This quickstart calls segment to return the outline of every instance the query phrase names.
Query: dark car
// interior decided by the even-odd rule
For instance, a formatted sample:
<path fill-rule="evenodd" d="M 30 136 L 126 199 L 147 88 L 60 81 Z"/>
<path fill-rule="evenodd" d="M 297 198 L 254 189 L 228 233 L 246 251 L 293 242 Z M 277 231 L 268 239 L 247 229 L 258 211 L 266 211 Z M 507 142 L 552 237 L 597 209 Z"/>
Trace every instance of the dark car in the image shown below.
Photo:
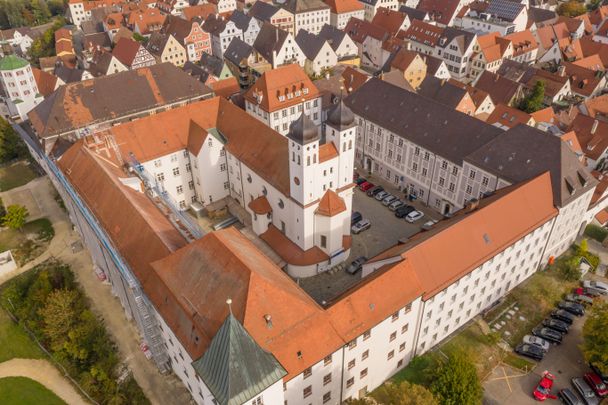
<path fill-rule="evenodd" d="M 543 320 L 542 324 L 545 326 L 555 330 L 563 334 L 567 333 L 569 328 L 568 324 L 564 322 L 557 319 L 552 318 L 548 318 L 548 319 Z"/>
<path fill-rule="evenodd" d="M 587 383 L 584 379 L 579 377 L 576 377 L 571 379 L 572 384 L 581 396 L 584 402 L 588 405 L 599 405 L 600 401 L 600 398 L 598 398 L 593 390 Z"/>
<path fill-rule="evenodd" d="M 351 226 L 362 220 L 363 218 L 360 212 L 354 211 L 356 212 L 352 212 L 351 217 Z"/>
<path fill-rule="evenodd" d="M 558 393 L 558 396 L 564 404 L 571 405 L 584 405 L 584 403 L 571 389 L 567 388 L 562 390 Z"/>
<path fill-rule="evenodd" d="M 565 310 L 558 309 L 552 311 L 550 316 L 555 319 L 559 320 L 570 325 L 572 324 L 574 320 L 574 316 Z"/>
<path fill-rule="evenodd" d="M 566 311 L 574 315 L 580 316 L 584 315 L 585 311 L 584 306 L 580 304 L 575 303 L 566 301 L 562 301 L 558 304 L 558 308 Z"/>
<path fill-rule="evenodd" d="M 409 205 L 405 205 L 395 210 L 394 215 L 398 218 L 402 218 L 406 216 L 410 213 L 414 211 L 415 209 L 414 207 Z"/>
<path fill-rule="evenodd" d="M 578 303 L 587 306 L 589 306 L 593 304 L 593 298 L 580 294 L 573 293 L 571 294 L 566 295 L 565 299 L 566 301 Z"/>
<path fill-rule="evenodd" d="M 515 352 L 519 354 L 539 361 L 543 359 L 545 352 L 539 346 L 528 344 L 522 343 L 515 348 Z"/>
<path fill-rule="evenodd" d="M 531 331 L 536 336 L 540 337 L 552 343 L 561 344 L 562 338 L 562 334 L 552 329 L 547 327 L 538 326 Z"/>
<path fill-rule="evenodd" d="M 361 270 L 362 266 L 367 260 L 368 259 L 364 256 L 360 256 L 354 260 L 353 261 L 346 270 L 349 274 L 354 274 Z"/>
<path fill-rule="evenodd" d="M 359 177 L 354 180 L 356 181 L 354 181 L 357 186 L 367 181 L 368 180 L 362 177 Z"/>
<path fill-rule="evenodd" d="M 371 197 L 372 197 L 384 190 L 385 189 L 381 186 L 376 186 L 368 190 L 367 191 L 367 195 Z"/>

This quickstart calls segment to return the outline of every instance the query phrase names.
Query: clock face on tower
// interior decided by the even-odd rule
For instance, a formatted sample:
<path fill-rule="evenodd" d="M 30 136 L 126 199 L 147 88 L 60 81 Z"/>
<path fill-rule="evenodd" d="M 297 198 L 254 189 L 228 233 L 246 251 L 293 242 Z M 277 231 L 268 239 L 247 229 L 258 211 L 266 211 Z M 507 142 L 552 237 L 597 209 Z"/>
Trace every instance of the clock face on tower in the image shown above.
<path fill-rule="evenodd" d="M 294 182 L 296 185 L 300 185 L 300 181 L 298 177 L 294 177 Z"/>

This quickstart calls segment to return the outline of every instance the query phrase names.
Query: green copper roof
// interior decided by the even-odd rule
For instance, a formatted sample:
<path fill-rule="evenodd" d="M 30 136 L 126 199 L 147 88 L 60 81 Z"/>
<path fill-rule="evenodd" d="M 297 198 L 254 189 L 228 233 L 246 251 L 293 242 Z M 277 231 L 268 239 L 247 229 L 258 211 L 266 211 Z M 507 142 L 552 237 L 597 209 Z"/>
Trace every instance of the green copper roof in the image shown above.
<path fill-rule="evenodd" d="M 212 340 L 208 349 L 201 358 L 193 362 L 193 367 L 214 396 L 219 405 L 240 405 L 255 397 L 287 374 L 284 369 L 271 353 L 266 352 L 258 345 L 234 316 L 230 313 Z"/>
<path fill-rule="evenodd" d="M 0 60 L 0 70 L 12 70 L 22 68 L 27 66 L 30 63 L 24 59 L 14 55 L 8 55 Z"/>

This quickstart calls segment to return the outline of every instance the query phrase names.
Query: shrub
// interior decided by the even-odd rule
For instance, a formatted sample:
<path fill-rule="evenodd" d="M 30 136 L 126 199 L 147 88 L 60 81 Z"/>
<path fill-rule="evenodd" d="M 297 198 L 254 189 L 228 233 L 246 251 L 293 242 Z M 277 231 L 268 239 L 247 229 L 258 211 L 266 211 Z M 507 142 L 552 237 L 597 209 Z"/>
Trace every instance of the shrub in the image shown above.
<path fill-rule="evenodd" d="M 608 229 L 605 228 L 594 224 L 589 224 L 585 229 L 584 234 L 589 237 L 601 243 L 608 235 Z"/>

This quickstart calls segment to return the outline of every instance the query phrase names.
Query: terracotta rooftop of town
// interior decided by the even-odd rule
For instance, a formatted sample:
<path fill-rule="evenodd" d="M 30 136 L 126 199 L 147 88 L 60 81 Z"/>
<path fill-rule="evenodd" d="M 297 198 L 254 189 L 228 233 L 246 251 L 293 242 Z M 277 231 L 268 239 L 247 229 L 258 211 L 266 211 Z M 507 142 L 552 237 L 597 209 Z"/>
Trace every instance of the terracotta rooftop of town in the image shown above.
<path fill-rule="evenodd" d="M 331 217 L 336 215 L 342 212 L 346 211 L 346 206 L 344 201 L 337 193 L 330 189 L 325 192 L 325 193 L 319 202 L 319 204 L 315 213 L 321 215 Z"/>
<path fill-rule="evenodd" d="M 486 122 L 491 125 L 498 124 L 502 127 L 512 128 L 520 124 L 530 124 L 535 122 L 530 115 L 525 112 L 518 109 L 501 104 L 497 104 L 492 112 L 487 119 Z"/>
<path fill-rule="evenodd" d="M 335 14 L 339 14 L 353 12 L 364 9 L 363 4 L 356 0 L 325 0 L 325 2 L 330 8 L 331 12 Z"/>
<path fill-rule="evenodd" d="M 265 72 L 245 94 L 245 99 L 252 103 L 257 104 L 264 110 L 270 112 L 285 108 L 302 103 L 305 100 L 310 100 L 319 97 L 319 93 L 317 88 L 299 65 L 295 64 L 290 64 L 271 70 Z"/>

